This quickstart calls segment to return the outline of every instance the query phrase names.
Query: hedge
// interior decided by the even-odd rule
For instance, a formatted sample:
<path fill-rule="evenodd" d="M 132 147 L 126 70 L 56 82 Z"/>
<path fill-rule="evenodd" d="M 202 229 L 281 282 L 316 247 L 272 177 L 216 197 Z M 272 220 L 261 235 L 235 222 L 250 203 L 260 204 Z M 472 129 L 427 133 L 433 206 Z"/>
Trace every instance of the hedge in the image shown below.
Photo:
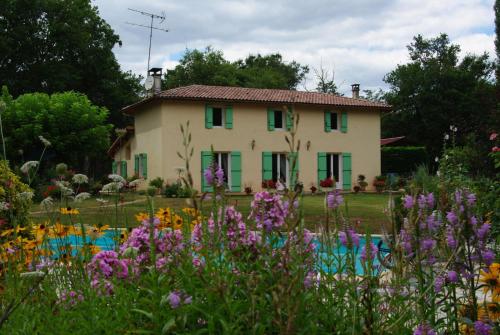
<path fill-rule="evenodd" d="M 396 173 L 404 175 L 407 175 L 414 171 L 419 165 L 428 164 L 428 155 L 425 147 L 399 146 L 401 147 L 381 147 L 381 156 L 382 172 L 383 174 L 392 173 Z"/>

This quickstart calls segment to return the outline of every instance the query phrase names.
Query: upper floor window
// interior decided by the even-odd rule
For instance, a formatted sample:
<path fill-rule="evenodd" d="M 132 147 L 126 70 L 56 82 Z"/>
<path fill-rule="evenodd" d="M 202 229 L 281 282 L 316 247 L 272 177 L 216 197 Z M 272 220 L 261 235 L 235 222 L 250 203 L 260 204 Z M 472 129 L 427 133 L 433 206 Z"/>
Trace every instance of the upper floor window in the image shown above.
<path fill-rule="evenodd" d="M 274 128 L 277 129 L 283 129 L 283 111 L 279 110 L 275 110 L 274 113 Z"/>
<path fill-rule="evenodd" d="M 339 125 L 338 118 L 338 113 L 334 112 L 331 112 L 330 115 L 331 130 L 338 130 L 338 123 Z"/>
<path fill-rule="evenodd" d="M 292 127 L 292 118 L 291 113 L 287 112 L 286 110 L 273 108 L 268 108 L 268 114 L 267 112 L 268 118 L 268 130 L 272 131 L 275 130 L 290 130 Z"/>
<path fill-rule="evenodd" d="M 220 128 L 233 129 L 233 111 L 232 106 L 219 106 L 205 105 L 205 128 L 209 129 L 214 128 Z"/>
<path fill-rule="evenodd" d="M 344 133 L 348 132 L 347 131 L 347 112 L 340 112 L 325 111 L 324 114 L 324 124 L 325 132 L 330 132 L 333 130 L 339 130 Z"/>

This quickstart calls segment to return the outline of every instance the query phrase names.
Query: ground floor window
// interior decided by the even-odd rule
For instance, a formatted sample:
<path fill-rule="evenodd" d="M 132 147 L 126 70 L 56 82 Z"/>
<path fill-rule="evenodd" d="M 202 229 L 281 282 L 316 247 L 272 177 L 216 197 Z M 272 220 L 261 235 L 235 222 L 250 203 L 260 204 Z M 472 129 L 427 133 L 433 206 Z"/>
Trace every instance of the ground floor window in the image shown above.
<path fill-rule="evenodd" d="M 278 181 L 284 185 L 288 185 L 289 173 L 288 161 L 286 155 L 281 153 L 272 153 L 272 179 L 275 183 Z"/>
<path fill-rule="evenodd" d="M 230 189 L 231 183 L 231 176 L 230 157 L 230 153 L 220 152 L 216 152 L 213 156 L 213 162 L 216 166 L 221 168 L 223 170 L 224 174 L 224 183 L 228 189 Z"/>
<path fill-rule="evenodd" d="M 232 192 L 241 192 L 242 167 L 241 151 L 223 152 L 201 151 L 201 188 L 203 192 L 208 192 L 212 191 L 212 186 L 207 183 L 204 176 L 204 171 L 215 166 L 219 167 L 224 171 L 223 180 L 226 188 Z"/>
<path fill-rule="evenodd" d="M 340 157 L 341 155 L 337 153 L 329 153 L 327 154 L 326 155 L 326 177 L 328 178 L 332 178 L 336 183 L 336 188 L 342 188 L 341 177 L 340 170 L 341 172 L 341 161 Z"/>

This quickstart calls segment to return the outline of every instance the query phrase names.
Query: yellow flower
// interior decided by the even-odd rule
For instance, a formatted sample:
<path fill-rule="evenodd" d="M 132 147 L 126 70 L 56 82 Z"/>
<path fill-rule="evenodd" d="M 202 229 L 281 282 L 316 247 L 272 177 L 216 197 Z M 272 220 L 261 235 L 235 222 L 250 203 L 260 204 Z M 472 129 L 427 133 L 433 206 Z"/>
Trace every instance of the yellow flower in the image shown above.
<path fill-rule="evenodd" d="M 70 225 L 63 225 L 58 220 L 55 225 L 51 227 L 51 230 L 49 236 L 52 237 L 65 237 L 69 235 L 73 235 L 75 231 L 75 230 L 74 226 Z"/>
<path fill-rule="evenodd" d="M 138 222 L 142 222 L 146 220 L 149 220 L 149 215 L 146 213 L 141 212 L 137 214 L 136 213 L 135 217 Z"/>
<path fill-rule="evenodd" d="M 474 335 L 475 333 L 474 327 L 464 323 L 462 323 L 459 327 L 460 334 L 469 335 Z"/>
<path fill-rule="evenodd" d="M 79 211 L 77 209 L 73 209 L 70 207 L 66 207 L 68 208 L 60 208 L 60 213 L 64 215 L 75 215 L 79 214 Z"/>
<path fill-rule="evenodd" d="M 179 230 L 182 229 L 183 221 L 182 217 L 178 216 L 180 215 L 175 214 L 173 217 L 173 227 L 175 230 Z"/>
<path fill-rule="evenodd" d="M 128 238 L 128 231 L 125 229 L 123 229 L 120 235 L 120 243 L 124 243 Z"/>
<path fill-rule="evenodd" d="M 42 240 L 49 234 L 50 230 L 48 226 L 48 222 L 44 222 L 46 223 L 41 223 L 32 227 L 32 231 L 34 234 L 36 239 L 40 241 L 41 240 Z"/>
<path fill-rule="evenodd" d="M 109 229 L 109 225 L 104 225 L 99 227 L 95 226 L 91 227 L 92 228 L 88 231 L 87 232 L 88 236 L 92 239 L 96 239 L 102 236 L 107 229 Z"/>
<path fill-rule="evenodd" d="M 18 233 L 27 229 L 24 227 L 18 226 L 14 229 L 8 229 L 4 231 L 0 234 L 1 237 L 9 236 L 13 234 L 14 232 Z"/>
<path fill-rule="evenodd" d="M 85 252 L 87 250 L 93 255 L 94 255 L 100 252 L 101 250 L 102 249 L 98 246 L 91 244 L 87 244 L 82 248 L 82 252 Z"/>
<path fill-rule="evenodd" d="M 488 271 L 480 270 L 481 275 L 480 280 L 484 285 L 483 288 L 483 292 L 486 293 L 490 290 L 494 298 L 500 297 L 500 268 L 498 263 L 492 263 L 489 268 Z"/>

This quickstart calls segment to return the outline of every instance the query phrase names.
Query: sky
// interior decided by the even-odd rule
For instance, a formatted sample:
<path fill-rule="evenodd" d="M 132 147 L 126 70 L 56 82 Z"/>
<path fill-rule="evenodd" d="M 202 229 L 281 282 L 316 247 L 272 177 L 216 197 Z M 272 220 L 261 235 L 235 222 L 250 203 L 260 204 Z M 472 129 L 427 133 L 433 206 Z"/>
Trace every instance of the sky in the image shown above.
<path fill-rule="evenodd" d="M 324 69 L 333 74 L 340 93 L 349 94 L 352 83 L 359 83 L 362 89 L 388 89 L 383 80 L 384 76 L 398 65 L 408 62 L 407 46 L 415 35 L 420 34 L 427 38 L 434 37 L 441 33 L 447 33 L 452 42 L 460 45 L 462 54 L 487 52 L 494 57 L 494 25 L 493 0 L 280 0 L 149 0 L 144 2 L 131 0 L 92 0 L 102 16 L 121 38 L 123 44 L 114 50 L 122 69 L 145 75 L 147 64 L 149 37 L 149 29 L 130 25 L 125 22 L 148 25 L 151 19 L 127 9 L 131 8 L 163 15 L 167 18 L 162 24 L 158 20 L 154 25 L 170 32 L 153 31 L 151 58 L 151 67 L 174 68 L 186 49 L 204 49 L 207 45 L 223 51 L 226 59 L 233 61 L 257 53 L 266 54 L 279 52 L 286 61 L 296 61 L 311 68 L 308 78 L 297 88 L 303 90 L 313 90 L 316 85 L 314 70 Z"/>

